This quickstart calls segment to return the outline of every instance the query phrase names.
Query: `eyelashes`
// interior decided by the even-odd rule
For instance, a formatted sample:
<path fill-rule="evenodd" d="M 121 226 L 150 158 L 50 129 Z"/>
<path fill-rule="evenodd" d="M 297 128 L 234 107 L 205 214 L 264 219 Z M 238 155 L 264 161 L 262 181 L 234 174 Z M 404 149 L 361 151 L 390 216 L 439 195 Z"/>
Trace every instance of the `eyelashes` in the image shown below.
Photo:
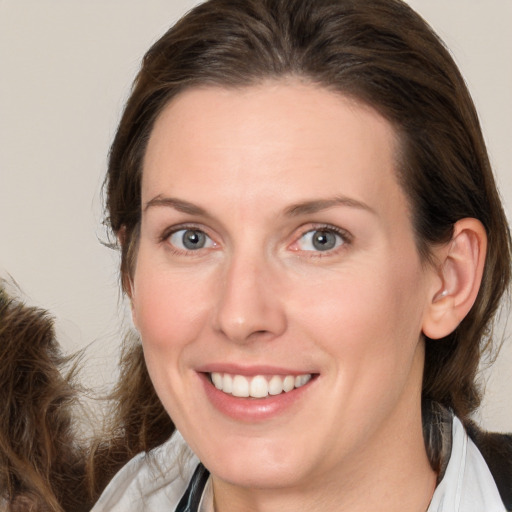
<path fill-rule="evenodd" d="M 338 227 L 324 224 L 320 225 L 310 225 L 306 228 L 302 227 L 292 236 L 292 242 L 287 245 L 287 249 L 294 252 L 307 254 L 311 256 L 326 256 L 330 254 L 335 254 L 344 247 L 351 244 L 353 238 L 351 234 L 345 230 Z M 163 233 L 160 239 L 174 254 L 186 256 L 198 256 L 206 251 L 218 249 L 221 245 L 201 227 L 196 225 L 181 225 L 170 228 Z"/>

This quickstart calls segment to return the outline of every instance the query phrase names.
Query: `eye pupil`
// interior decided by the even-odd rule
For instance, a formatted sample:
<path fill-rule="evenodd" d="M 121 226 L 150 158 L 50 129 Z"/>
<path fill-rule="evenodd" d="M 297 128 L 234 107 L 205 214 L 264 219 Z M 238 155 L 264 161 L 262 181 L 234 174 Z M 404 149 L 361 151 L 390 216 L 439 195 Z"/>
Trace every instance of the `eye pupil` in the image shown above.
<path fill-rule="evenodd" d="M 335 234 L 328 231 L 316 231 L 313 236 L 312 243 L 315 248 L 320 251 L 324 251 L 333 249 L 336 245 L 337 240 Z"/>
<path fill-rule="evenodd" d="M 184 247 L 191 250 L 203 248 L 205 244 L 206 240 L 205 234 L 200 231 L 194 230 L 185 230 L 183 234 L 182 240 Z"/>

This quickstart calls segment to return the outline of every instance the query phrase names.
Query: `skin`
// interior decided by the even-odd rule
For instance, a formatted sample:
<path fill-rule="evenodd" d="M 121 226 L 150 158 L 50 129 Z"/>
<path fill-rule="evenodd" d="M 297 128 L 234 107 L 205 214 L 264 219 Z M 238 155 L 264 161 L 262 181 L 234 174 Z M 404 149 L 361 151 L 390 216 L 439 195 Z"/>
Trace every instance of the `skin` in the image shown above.
<path fill-rule="evenodd" d="M 437 478 L 428 464 L 422 436 L 420 407 L 424 349 L 421 333 L 444 282 L 437 270 L 421 261 L 415 244 L 408 202 L 396 178 L 395 152 L 397 144 L 392 126 L 374 110 L 319 87 L 289 80 L 236 89 L 209 87 L 188 90 L 172 101 L 159 116 L 149 142 L 143 168 L 141 233 L 131 292 L 134 322 L 141 334 L 148 369 L 159 397 L 186 440 L 212 474 L 216 511 L 361 510 L 398 510 L 423 512 L 428 506 Z M 261 364 L 316 375 L 290 405 L 257 421 L 233 418 L 218 410 L 205 393 L 204 368 L 227 364 L 249 369 Z M 310 243 L 308 232 L 327 228 L 337 241 L 333 250 L 321 251 Z M 185 227 L 207 234 L 205 247 L 188 251 L 180 242 Z"/>

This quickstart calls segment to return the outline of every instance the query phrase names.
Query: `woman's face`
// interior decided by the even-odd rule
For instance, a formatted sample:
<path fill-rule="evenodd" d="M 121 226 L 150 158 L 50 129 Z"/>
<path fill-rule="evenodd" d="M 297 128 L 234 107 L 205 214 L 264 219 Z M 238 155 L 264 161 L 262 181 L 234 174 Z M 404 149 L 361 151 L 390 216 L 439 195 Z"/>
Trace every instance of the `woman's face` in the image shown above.
<path fill-rule="evenodd" d="M 375 111 L 319 87 L 291 82 L 272 82 L 240 89 L 206 88 L 189 90 L 172 101 L 158 118 L 148 146 L 143 168 L 141 233 L 132 290 L 134 321 L 141 334 L 148 370 L 161 401 L 196 454 L 219 481 L 245 486 L 274 487 L 303 485 L 357 467 L 363 459 L 379 461 L 413 436 L 421 437 L 420 400 L 423 363 L 422 322 L 439 281 L 432 268 L 422 264 L 416 250 L 408 203 L 396 179 L 395 142 L 392 126 Z"/>

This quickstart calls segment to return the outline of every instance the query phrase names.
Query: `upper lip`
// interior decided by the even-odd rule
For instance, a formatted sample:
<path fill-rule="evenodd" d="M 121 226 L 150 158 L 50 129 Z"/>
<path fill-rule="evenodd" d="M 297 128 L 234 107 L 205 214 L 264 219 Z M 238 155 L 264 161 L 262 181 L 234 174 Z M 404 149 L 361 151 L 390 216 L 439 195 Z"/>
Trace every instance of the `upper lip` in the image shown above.
<path fill-rule="evenodd" d="M 259 375 L 280 375 L 285 376 L 289 375 L 298 376 L 296 375 L 312 374 L 319 373 L 309 370 L 311 369 L 293 369 L 279 366 L 267 365 L 243 365 L 224 363 L 209 363 L 196 368 L 196 371 L 200 373 L 226 373 L 234 375 L 241 375 L 249 377 Z"/>

